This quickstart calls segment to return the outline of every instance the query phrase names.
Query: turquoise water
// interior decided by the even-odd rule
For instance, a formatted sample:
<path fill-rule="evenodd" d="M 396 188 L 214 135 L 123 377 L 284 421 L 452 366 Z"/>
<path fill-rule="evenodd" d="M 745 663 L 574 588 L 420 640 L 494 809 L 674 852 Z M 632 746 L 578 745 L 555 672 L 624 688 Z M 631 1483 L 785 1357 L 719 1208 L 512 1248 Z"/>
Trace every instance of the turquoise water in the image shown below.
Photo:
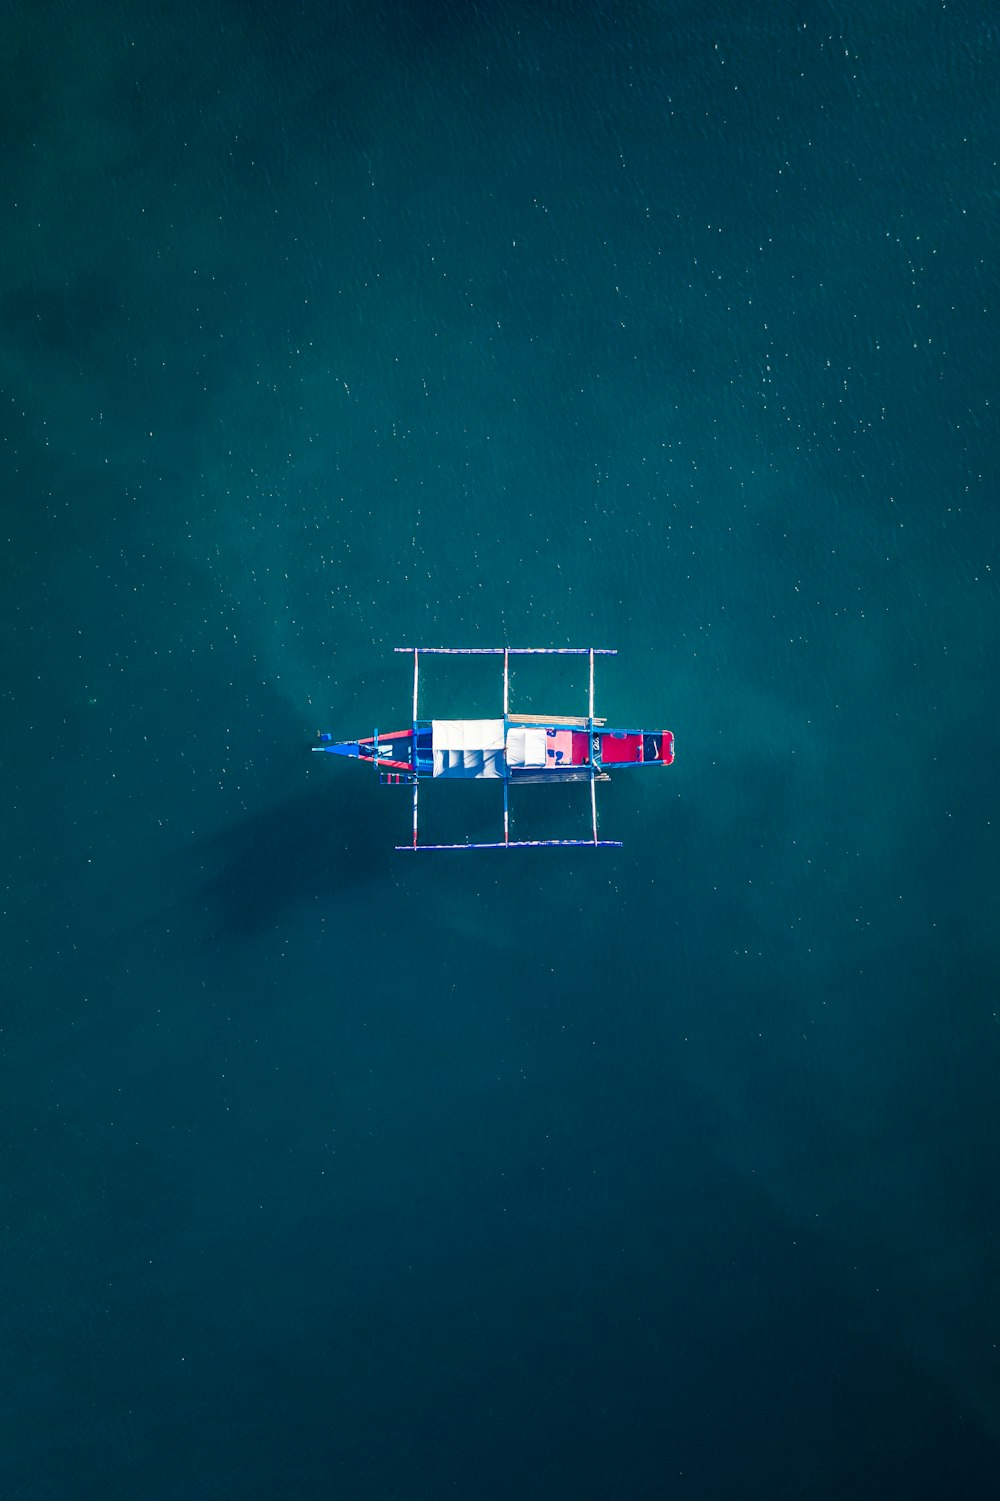
<path fill-rule="evenodd" d="M 27 5 L 7 10 L 2 256 L 3 766 L 3 1494 L 12 1497 L 922 1497 L 998 1494 L 997 749 L 997 29 L 979 5 L 455 5 Z M 307 748 L 319 726 L 348 738 L 409 716 L 410 670 L 393 645 L 615 645 L 597 671 L 599 713 L 675 730 L 677 765 L 602 787 L 601 831 L 620 851 L 406 858 L 410 798 Z M 489 713 L 499 699 L 496 667 L 438 667 L 425 675 L 424 711 Z M 586 681 L 563 663 L 517 672 L 518 702 L 573 713 Z M 428 804 L 428 832 L 494 837 L 497 796 Z M 590 808 L 523 788 L 514 815 L 519 832 L 574 832 Z"/>

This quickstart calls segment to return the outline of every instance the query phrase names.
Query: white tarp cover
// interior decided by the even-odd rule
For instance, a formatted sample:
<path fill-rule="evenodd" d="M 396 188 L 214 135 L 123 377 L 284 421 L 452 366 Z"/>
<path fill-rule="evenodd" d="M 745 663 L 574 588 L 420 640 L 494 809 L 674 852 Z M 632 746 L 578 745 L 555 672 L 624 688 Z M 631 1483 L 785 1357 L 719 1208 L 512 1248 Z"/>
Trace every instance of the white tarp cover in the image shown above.
<path fill-rule="evenodd" d="M 456 721 L 432 720 L 433 777 L 472 778 L 502 778 L 504 774 L 503 758 L 504 742 L 504 727 L 502 719 L 492 720 L 462 720 Z"/>
<path fill-rule="evenodd" d="M 525 728 L 515 727 L 508 731 L 506 751 L 508 763 L 511 767 L 544 767 L 546 763 L 546 730 L 542 728 Z"/>

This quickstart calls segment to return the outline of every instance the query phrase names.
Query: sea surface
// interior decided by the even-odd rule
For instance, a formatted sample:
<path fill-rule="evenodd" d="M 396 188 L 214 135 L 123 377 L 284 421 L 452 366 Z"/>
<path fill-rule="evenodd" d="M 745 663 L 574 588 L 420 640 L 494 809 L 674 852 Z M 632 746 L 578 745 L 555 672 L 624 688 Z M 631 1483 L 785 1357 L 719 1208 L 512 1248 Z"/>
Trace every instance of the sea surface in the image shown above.
<path fill-rule="evenodd" d="M 977 0 L 448 3 L 444 0 L 5 0 L 0 98 L 0 809 L 0 1493 L 5 1501 L 442 1501 L 991 1499 L 1000 1496 L 1000 898 L 998 766 L 1000 26 Z M 673 769 L 621 774 L 599 790 L 600 832 L 622 850 L 408 855 L 410 794 L 310 748 L 320 728 L 347 739 L 409 722 L 413 645 L 616 646 L 597 666 L 597 713 L 676 733 Z M 483 660 L 425 666 L 421 712 L 460 716 L 498 712 L 500 669 Z M 497 838 L 496 787 L 430 788 L 420 811 L 427 839 Z M 511 798 L 517 837 L 573 836 L 590 828 L 587 788 L 525 788 Z M 511 702 L 536 711 L 585 712 L 586 672 L 560 660 L 517 664 Z"/>

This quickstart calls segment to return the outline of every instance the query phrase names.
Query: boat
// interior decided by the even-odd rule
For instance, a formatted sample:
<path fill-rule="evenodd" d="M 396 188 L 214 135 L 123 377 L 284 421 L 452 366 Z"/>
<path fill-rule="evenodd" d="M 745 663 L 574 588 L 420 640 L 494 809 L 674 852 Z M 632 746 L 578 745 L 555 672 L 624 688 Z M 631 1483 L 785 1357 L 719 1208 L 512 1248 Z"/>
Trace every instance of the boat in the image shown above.
<path fill-rule="evenodd" d="M 623 841 L 598 838 L 596 782 L 610 780 L 610 769 L 672 765 L 674 758 L 674 736 L 671 731 L 612 728 L 594 713 L 594 658 L 618 655 L 610 648 L 396 647 L 395 652 L 413 657 L 412 720 L 408 727 L 355 740 L 336 741 L 331 733 L 321 731 L 312 750 L 364 762 L 375 769 L 382 784 L 412 786 L 412 841 L 395 849 L 417 851 L 504 849 L 573 846 L 618 849 Z M 420 843 L 419 836 L 419 787 L 424 780 L 493 779 L 503 784 L 503 840 L 454 844 Z M 503 658 L 502 716 L 490 719 L 426 719 L 419 715 L 419 667 L 423 656 L 482 656 Z M 589 702 L 586 716 L 516 714 L 510 710 L 510 659 L 517 656 L 586 656 L 589 660 Z M 523 784 L 585 781 L 590 787 L 592 837 L 587 839 L 511 839 L 509 825 L 510 790 Z"/>

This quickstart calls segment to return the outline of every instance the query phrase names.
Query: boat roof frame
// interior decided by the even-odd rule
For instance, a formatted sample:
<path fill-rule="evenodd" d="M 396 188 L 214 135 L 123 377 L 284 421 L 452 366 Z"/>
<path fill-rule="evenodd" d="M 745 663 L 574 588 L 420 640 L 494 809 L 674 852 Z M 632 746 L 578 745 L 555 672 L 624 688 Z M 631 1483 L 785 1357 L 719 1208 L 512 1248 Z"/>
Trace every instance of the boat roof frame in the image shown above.
<path fill-rule="evenodd" d="M 509 720 L 509 659 L 513 656 L 562 655 L 585 656 L 589 659 L 588 724 L 592 838 L 586 839 L 511 840 L 509 836 L 509 791 L 511 775 L 504 758 L 503 795 L 503 841 L 450 844 L 420 844 L 419 839 L 419 778 L 414 776 L 412 787 L 412 843 L 395 847 L 399 851 L 430 851 L 574 847 L 599 848 L 621 848 L 621 840 L 601 840 L 598 836 L 596 793 L 597 770 L 594 760 L 594 668 L 596 656 L 617 656 L 617 649 L 588 647 L 499 647 L 396 647 L 393 652 L 413 656 L 412 718 L 414 734 L 417 728 L 419 695 L 419 658 L 428 655 L 503 656 L 503 716 L 505 745 Z"/>

